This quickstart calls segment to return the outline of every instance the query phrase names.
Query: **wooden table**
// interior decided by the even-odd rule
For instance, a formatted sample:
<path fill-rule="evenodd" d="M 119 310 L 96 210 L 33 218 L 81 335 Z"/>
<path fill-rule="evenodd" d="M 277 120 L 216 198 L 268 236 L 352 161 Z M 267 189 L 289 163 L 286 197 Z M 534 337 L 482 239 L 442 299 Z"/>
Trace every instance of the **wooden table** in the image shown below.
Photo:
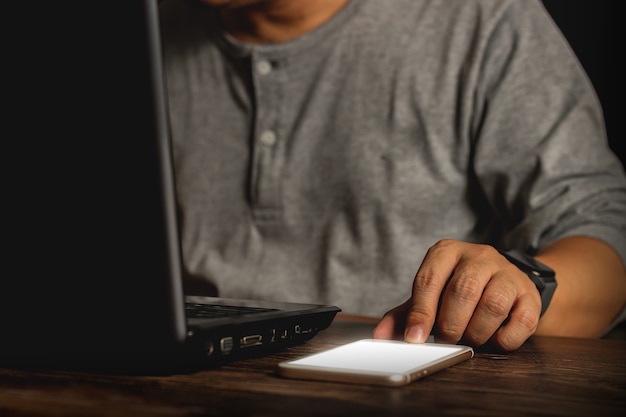
<path fill-rule="evenodd" d="M 626 408 L 626 340 L 597 340 L 545 337 L 533 337 L 517 351 L 507 355 L 478 352 L 474 358 L 402 388 L 387 388 L 337 383 L 288 380 L 276 375 L 277 362 L 370 336 L 373 322 L 340 315 L 329 328 L 307 343 L 267 357 L 239 361 L 214 369 L 169 376 L 138 376 L 95 374 L 63 371 L 35 371 L 0 369 L 0 416 L 129 416 L 228 416 L 235 415 L 258 416 L 363 416 L 428 415 L 447 416 L 575 416 L 596 417 L 622 415 Z"/>

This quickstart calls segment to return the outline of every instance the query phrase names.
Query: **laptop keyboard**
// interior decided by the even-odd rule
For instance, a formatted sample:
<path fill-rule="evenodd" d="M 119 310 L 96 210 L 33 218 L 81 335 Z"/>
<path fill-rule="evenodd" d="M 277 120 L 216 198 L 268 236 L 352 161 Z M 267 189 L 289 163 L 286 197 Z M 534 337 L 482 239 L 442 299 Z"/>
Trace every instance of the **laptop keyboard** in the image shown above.
<path fill-rule="evenodd" d="M 222 305 L 214 304 L 192 303 L 186 303 L 185 307 L 188 318 L 219 318 L 261 313 L 273 311 L 278 311 L 277 309 L 256 307 Z"/>

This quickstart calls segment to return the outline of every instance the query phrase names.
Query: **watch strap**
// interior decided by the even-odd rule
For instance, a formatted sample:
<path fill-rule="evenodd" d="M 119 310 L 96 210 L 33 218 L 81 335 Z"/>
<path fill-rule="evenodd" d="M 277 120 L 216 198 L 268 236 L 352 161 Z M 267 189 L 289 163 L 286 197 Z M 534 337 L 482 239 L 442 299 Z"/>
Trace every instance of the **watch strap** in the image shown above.
<path fill-rule="evenodd" d="M 506 251 L 498 250 L 502 255 L 515 265 L 531 279 L 540 293 L 542 306 L 541 309 L 541 315 L 542 317 L 549 305 L 557 285 L 554 270 L 532 257 L 518 250 L 510 250 Z"/>

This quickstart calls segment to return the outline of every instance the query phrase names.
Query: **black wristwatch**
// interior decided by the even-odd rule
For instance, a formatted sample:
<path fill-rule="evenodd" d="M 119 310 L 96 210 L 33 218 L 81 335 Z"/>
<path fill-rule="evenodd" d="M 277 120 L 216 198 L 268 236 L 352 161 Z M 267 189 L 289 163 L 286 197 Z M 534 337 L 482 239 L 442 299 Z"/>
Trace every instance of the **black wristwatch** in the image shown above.
<path fill-rule="evenodd" d="M 534 282 L 541 296 L 542 307 L 541 312 L 542 317 L 548 307 L 557 286 L 554 270 L 530 256 L 518 250 L 510 250 L 508 251 L 498 251 L 512 263 L 518 267 L 522 271 Z"/>

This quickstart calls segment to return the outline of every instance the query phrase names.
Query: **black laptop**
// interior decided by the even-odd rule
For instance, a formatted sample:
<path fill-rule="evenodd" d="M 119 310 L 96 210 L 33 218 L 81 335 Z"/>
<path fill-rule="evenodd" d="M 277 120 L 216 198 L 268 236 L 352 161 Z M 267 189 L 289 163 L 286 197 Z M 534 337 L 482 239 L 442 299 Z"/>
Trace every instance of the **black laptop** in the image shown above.
<path fill-rule="evenodd" d="M 0 364 L 12 366 L 99 367 L 106 369 L 173 369 L 219 364 L 225 361 L 265 354 L 308 340 L 331 323 L 339 309 L 334 306 L 230 300 L 183 294 L 174 179 L 172 173 L 165 83 L 162 75 L 157 0 L 133 0 L 112 4 L 72 1 L 73 8 L 56 4 L 46 12 L 30 13 L 28 22 L 11 41 L 13 45 L 7 58 L 4 97 L 12 108 L 4 113 L 5 167 L 9 168 L 3 180 L 3 275 L 0 281 Z"/>

